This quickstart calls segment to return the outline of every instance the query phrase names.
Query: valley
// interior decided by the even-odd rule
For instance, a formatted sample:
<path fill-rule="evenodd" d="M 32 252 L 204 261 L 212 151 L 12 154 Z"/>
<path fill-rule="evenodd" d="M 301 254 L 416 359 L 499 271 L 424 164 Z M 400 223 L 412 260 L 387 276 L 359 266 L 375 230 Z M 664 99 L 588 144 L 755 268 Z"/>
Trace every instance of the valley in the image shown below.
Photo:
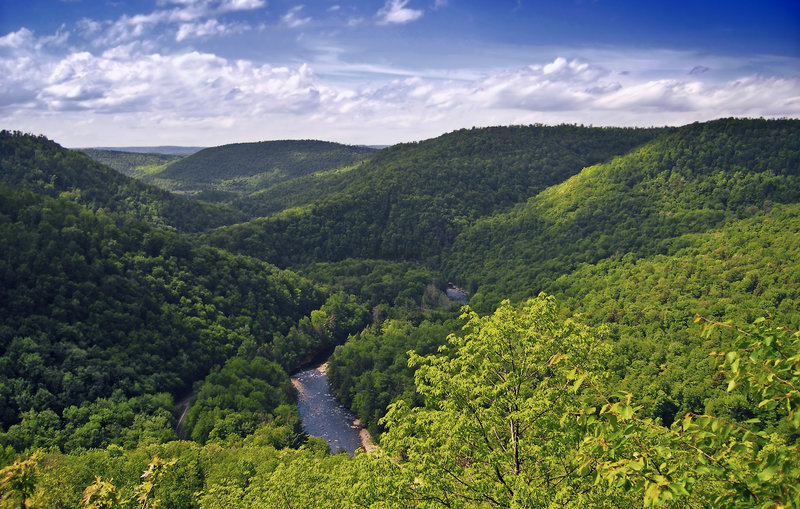
<path fill-rule="evenodd" d="M 651 506 L 776 507 L 800 502 L 800 392 L 800 120 L 728 118 L 664 129 L 534 125 L 463 129 L 419 142 L 374 149 L 301 139 L 226 145 L 183 154 L 67 150 L 44 137 L 3 130 L 0 137 L 0 496 L 18 497 L 9 482 L 35 462 L 36 479 L 28 507 L 114 507 L 113 498 L 133 500 L 141 487 L 140 472 L 168 460 L 152 489 L 160 507 L 288 507 L 300 499 L 306 507 L 446 507 Z M 380 445 L 368 453 L 343 446 L 350 454 L 334 454 L 306 420 L 297 369 L 327 352 L 326 374 L 330 392 Z M 86 505 L 89 492 L 106 501 L 109 505 Z"/>

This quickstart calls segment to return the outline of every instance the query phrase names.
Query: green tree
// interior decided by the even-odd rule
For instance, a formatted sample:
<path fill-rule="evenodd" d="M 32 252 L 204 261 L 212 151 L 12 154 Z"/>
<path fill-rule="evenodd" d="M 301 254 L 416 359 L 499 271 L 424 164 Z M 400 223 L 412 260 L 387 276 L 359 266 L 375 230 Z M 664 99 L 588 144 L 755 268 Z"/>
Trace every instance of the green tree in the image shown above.
<path fill-rule="evenodd" d="M 29 499 L 33 496 L 36 489 L 38 464 L 44 454 L 40 451 L 36 451 L 29 457 L 25 459 L 19 458 L 15 460 L 12 464 L 0 470 L 0 502 L 2 502 L 4 507 L 13 507 L 17 501 L 19 508 L 24 509 L 28 506 Z"/>
<path fill-rule="evenodd" d="M 558 318 L 555 299 L 541 295 L 516 308 L 505 300 L 493 315 L 482 317 L 469 310 L 463 335 L 451 335 L 439 355 L 420 357 L 411 351 L 409 365 L 418 366 L 415 376 L 416 390 L 426 398 L 425 407 L 411 408 L 403 401 L 392 404 L 384 421 L 388 428 L 380 443 L 390 455 L 400 457 L 415 480 L 412 489 L 419 498 L 443 505 L 538 506 L 575 502 L 581 480 L 575 475 L 580 462 L 574 453 L 582 437 L 574 421 L 563 421 L 563 416 L 579 408 L 575 394 L 583 385 L 584 378 L 568 380 L 566 367 L 552 364 L 551 360 L 563 355 L 588 359 L 601 358 L 606 347 L 587 328 Z"/>
<path fill-rule="evenodd" d="M 96 475 L 94 483 L 85 488 L 81 502 L 84 509 L 117 509 L 123 506 L 123 500 L 115 485 L 112 483 L 113 479 L 105 481 L 100 477 Z"/>

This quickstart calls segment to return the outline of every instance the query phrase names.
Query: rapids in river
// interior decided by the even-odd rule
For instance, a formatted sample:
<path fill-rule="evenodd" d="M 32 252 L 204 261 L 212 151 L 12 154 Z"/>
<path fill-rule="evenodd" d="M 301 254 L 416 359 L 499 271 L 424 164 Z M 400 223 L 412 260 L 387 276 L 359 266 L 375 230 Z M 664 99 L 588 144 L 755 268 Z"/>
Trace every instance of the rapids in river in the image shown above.
<path fill-rule="evenodd" d="M 343 450 L 352 455 L 362 446 L 360 434 L 361 427 L 354 424 L 355 416 L 340 404 L 330 392 L 326 375 L 327 362 L 325 364 L 301 371 L 292 376 L 291 380 L 298 392 L 298 411 L 305 431 L 310 435 L 322 438 L 327 441 L 332 452 L 336 453 Z"/>

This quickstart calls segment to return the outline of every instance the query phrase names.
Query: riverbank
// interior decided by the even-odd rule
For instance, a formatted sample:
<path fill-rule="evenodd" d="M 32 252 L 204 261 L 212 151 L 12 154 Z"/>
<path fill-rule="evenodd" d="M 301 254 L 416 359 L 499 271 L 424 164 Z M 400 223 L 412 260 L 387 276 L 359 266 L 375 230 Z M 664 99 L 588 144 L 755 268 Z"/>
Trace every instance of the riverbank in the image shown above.
<path fill-rule="evenodd" d="M 359 428 L 359 436 L 361 443 L 362 447 L 367 454 L 373 451 L 378 449 L 378 447 L 374 440 L 372 436 L 367 429 L 362 427 L 359 419 L 355 419 L 353 422 L 353 425 Z"/>

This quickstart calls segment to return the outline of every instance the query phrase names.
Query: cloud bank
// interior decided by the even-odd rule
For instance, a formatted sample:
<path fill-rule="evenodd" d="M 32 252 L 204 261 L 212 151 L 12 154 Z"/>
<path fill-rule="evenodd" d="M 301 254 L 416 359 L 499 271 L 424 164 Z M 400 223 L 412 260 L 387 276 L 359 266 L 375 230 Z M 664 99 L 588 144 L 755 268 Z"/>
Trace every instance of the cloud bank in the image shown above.
<path fill-rule="evenodd" d="M 221 15 L 265 8 L 262 0 L 162 0 L 154 12 L 107 21 L 85 20 L 49 35 L 38 35 L 26 27 L 0 36 L 0 127 L 43 133 L 68 146 L 152 144 L 212 145 L 237 141 L 310 137 L 353 143 L 379 144 L 427 138 L 456 128 L 487 125 L 566 122 L 600 125 L 672 125 L 727 116 L 800 116 L 800 77 L 757 72 L 746 61 L 673 51 L 639 53 L 629 50 L 567 50 L 548 57 L 533 54 L 525 64 L 510 68 L 466 68 L 443 72 L 439 70 L 403 69 L 366 62 L 310 60 L 278 65 L 242 58 L 227 58 L 193 43 L 263 30 L 300 30 L 312 20 L 300 4 L 281 14 L 274 27 L 260 28 Z M 420 19 L 424 11 L 408 8 L 408 0 L 388 0 L 375 21 L 387 27 Z M 798 68 L 797 62 L 781 62 L 781 66 Z M 436 2 L 436 8 L 446 8 L 446 2 Z M 160 37 L 173 45 L 159 44 Z"/>

